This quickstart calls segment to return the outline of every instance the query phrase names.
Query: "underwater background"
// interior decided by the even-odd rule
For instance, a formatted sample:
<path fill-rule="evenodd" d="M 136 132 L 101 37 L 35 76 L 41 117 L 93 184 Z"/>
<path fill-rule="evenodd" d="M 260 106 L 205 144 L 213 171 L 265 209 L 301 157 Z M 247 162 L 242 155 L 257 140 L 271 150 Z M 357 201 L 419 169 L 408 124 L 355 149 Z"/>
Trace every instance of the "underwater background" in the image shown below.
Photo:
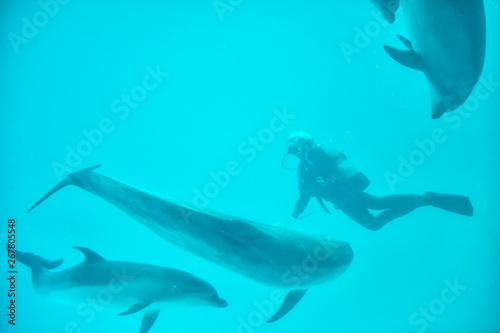
<path fill-rule="evenodd" d="M 0 183 L 1 238 L 6 243 L 8 218 L 16 218 L 16 248 L 51 259 L 65 259 L 63 269 L 80 263 L 83 257 L 73 246 L 86 246 L 110 260 L 122 260 L 178 268 L 208 281 L 229 304 L 228 308 L 164 308 L 150 332 L 457 332 L 500 332 L 500 187 L 499 125 L 500 121 L 500 1 L 486 0 L 487 44 L 483 78 L 494 82 L 487 97 L 466 103 L 464 113 L 455 112 L 453 117 L 432 120 L 429 89 L 423 74 L 399 65 L 384 52 L 382 44 L 400 46 L 396 34 L 408 36 L 401 11 L 392 25 L 385 23 L 369 0 L 343 1 L 194 1 L 60 1 L 47 19 L 21 42 L 12 44 L 9 33 L 21 34 L 24 25 L 42 10 L 43 1 L 1 1 L 0 124 L 2 161 Z M 172 245 L 105 201 L 75 187 L 66 187 L 27 215 L 26 210 L 68 173 L 101 163 L 98 172 L 158 195 L 189 203 L 213 181 L 213 175 L 225 170 L 230 161 L 238 161 L 242 171 L 205 198 L 208 208 L 256 221 L 350 242 L 355 258 L 347 271 L 336 280 L 314 287 L 286 317 L 270 325 L 262 321 L 270 316 L 258 309 L 274 289 L 228 270 Z M 293 224 L 288 217 L 298 196 L 296 173 L 280 166 L 289 133 L 299 130 L 308 131 L 318 143 L 328 143 L 343 152 L 372 182 L 366 191 L 377 196 L 432 191 L 470 196 L 476 214 L 471 218 L 424 206 L 375 232 L 369 231 L 334 209 L 330 217 L 312 200 L 302 219 Z M 30 269 L 17 264 L 16 326 L 7 324 L 8 282 L 2 277 L 1 332 L 138 332 L 142 315 L 118 316 L 116 309 L 103 310 L 90 323 L 76 313 L 75 306 L 49 300 L 33 291 Z M 430 139 L 434 130 L 442 130 L 445 138 L 398 182 L 388 181 L 388 174 L 397 174 L 401 163 L 421 148 L 417 143 Z M 457 298 L 424 325 L 412 326 L 410 318 L 440 298 L 451 282 L 463 287 Z M 140 89 L 146 76 L 156 72 L 156 84 L 151 90 Z M 134 91 L 141 97 L 128 105 L 121 97 Z M 98 128 L 103 135 L 89 145 L 87 135 Z M 357 52 L 346 54 L 343 48 L 358 43 Z M 361 45 L 355 36 L 372 28 Z M 4 255 L 0 266 L 7 278 L 7 259 Z M 292 167 L 296 161 L 291 158 L 284 161 Z M 282 122 L 279 128 L 273 125 L 278 117 Z M 77 324 L 68 331 L 69 321 Z"/>

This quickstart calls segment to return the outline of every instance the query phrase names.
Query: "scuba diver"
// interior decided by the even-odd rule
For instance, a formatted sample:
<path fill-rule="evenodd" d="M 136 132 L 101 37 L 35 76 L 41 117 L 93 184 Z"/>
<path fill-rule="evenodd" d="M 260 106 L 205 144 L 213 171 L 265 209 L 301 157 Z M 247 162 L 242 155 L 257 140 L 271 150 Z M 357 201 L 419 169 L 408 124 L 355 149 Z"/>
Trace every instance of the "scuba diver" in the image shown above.
<path fill-rule="evenodd" d="M 435 192 L 428 192 L 423 195 L 408 194 L 404 195 L 393 195 L 382 197 L 377 197 L 364 192 L 370 183 L 366 176 L 357 170 L 341 152 L 325 149 L 322 145 L 317 145 L 309 134 L 304 132 L 293 132 L 287 141 L 288 153 L 283 157 L 282 164 L 285 169 L 292 170 L 297 169 L 298 173 L 299 187 L 300 194 L 293 211 L 292 215 L 296 220 L 307 206 L 311 197 L 316 197 L 321 207 L 329 214 L 330 213 L 323 200 L 331 202 L 335 208 L 340 210 L 356 222 L 371 230 L 376 231 L 392 220 L 407 214 L 419 207 L 426 206 L 433 206 L 462 215 L 473 216 L 473 208 L 469 199 L 463 196 L 447 194 L 439 194 Z M 285 158 L 292 153 L 301 160 L 298 168 L 287 168 L 284 164 Z M 383 211 L 376 215 L 372 214 L 369 209 Z"/>

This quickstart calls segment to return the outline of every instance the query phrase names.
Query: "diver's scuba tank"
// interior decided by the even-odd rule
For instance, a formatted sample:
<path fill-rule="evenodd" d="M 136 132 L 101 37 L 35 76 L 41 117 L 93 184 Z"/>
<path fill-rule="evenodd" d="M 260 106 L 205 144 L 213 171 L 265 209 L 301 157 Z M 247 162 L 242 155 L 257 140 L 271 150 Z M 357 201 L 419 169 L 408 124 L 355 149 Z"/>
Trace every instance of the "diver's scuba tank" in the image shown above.
<path fill-rule="evenodd" d="M 333 177 L 339 179 L 349 187 L 357 189 L 361 191 L 365 190 L 370 184 L 370 180 L 353 165 L 347 158 L 343 153 L 337 152 L 334 158 L 334 162 L 336 165 L 336 169 L 337 173 Z"/>

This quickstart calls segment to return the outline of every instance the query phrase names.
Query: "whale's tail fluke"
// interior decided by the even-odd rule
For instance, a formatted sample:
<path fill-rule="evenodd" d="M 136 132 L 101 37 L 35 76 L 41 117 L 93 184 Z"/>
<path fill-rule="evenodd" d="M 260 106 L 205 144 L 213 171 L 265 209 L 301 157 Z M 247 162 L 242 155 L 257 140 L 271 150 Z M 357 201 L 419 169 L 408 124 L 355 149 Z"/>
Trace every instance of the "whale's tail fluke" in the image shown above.
<path fill-rule="evenodd" d="M 60 182 L 49 191 L 39 200 L 26 212 L 28 213 L 45 200 L 53 194 L 64 187 L 68 185 L 74 184 L 73 183 L 73 177 L 74 173 L 72 173 L 68 175 Z M 85 172 L 90 171 L 97 168 L 101 166 L 102 165 L 96 165 L 76 172 Z"/>

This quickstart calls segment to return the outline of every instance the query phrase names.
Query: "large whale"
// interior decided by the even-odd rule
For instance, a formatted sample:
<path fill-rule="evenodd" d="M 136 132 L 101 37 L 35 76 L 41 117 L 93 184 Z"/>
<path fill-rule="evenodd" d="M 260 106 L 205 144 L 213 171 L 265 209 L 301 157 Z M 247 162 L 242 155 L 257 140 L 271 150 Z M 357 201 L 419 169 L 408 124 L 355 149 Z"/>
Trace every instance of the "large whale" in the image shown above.
<path fill-rule="evenodd" d="M 92 250 L 81 247 L 74 247 L 85 255 L 85 260 L 76 266 L 57 272 L 49 271 L 61 265 L 63 260 L 51 261 L 44 259 L 37 255 L 16 250 L 8 250 L 15 253 L 16 259 L 32 269 L 32 283 L 36 292 L 44 296 L 71 301 L 77 301 L 77 312 L 90 319 L 94 314 L 93 310 L 100 299 L 106 300 L 100 306 L 119 308 L 122 312 L 118 315 L 128 315 L 141 311 L 145 311 L 139 333 L 146 333 L 151 328 L 163 306 L 202 306 L 227 307 L 227 302 L 219 297 L 216 291 L 209 283 L 186 272 L 170 268 L 123 261 L 110 261 L 106 260 Z"/>
<path fill-rule="evenodd" d="M 397 12 L 399 5 L 399 0 L 370 0 L 377 8 L 386 19 L 389 23 L 393 23 L 395 20 L 395 13 Z"/>
<path fill-rule="evenodd" d="M 173 200 L 160 198 L 147 192 L 91 171 L 98 166 L 71 173 L 38 201 L 29 211 L 60 189 L 68 185 L 74 185 L 102 198 L 114 205 L 165 239 L 180 247 L 248 277 L 268 285 L 290 290 L 279 309 L 268 321 L 272 322 L 280 318 L 293 308 L 300 300 L 310 286 L 330 281 L 345 272 L 353 258 L 353 251 L 348 243 L 341 241 L 333 241 L 328 237 L 314 237 L 282 228 L 263 224 L 208 210 L 201 210 Z"/>
<path fill-rule="evenodd" d="M 485 16 L 483 0 L 402 0 L 402 7 L 411 42 L 400 36 L 399 37 L 409 50 L 401 51 L 388 46 L 383 46 L 391 57 L 404 66 L 423 71 L 430 84 L 432 103 L 431 117 L 435 119 L 440 118 L 444 113 L 457 109 L 465 102 L 481 76 L 485 57 L 486 37 Z"/>

